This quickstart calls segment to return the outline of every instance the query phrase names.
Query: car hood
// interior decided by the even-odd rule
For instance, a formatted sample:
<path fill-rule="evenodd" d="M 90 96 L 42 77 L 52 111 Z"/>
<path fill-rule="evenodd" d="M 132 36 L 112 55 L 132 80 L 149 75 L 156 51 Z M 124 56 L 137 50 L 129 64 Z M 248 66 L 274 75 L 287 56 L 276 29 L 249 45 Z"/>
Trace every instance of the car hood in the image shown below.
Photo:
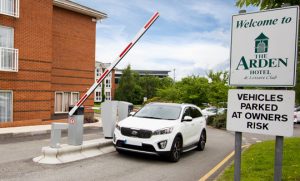
<path fill-rule="evenodd" d="M 159 129 L 165 128 L 168 127 L 173 127 L 178 122 L 175 120 L 167 120 L 155 119 L 143 118 L 133 117 L 129 117 L 119 122 L 118 125 L 121 127 L 133 128 L 140 129 L 155 131 Z"/>

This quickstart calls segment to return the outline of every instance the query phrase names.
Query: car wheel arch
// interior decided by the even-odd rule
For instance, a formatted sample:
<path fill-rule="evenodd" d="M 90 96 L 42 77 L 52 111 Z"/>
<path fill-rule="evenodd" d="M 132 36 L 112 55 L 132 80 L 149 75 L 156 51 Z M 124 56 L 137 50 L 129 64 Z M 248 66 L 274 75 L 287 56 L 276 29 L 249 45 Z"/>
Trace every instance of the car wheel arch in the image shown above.
<path fill-rule="evenodd" d="M 177 137 L 179 137 L 181 140 L 183 146 L 183 137 L 181 133 L 179 131 L 179 134 L 178 132 L 174 138 L 175 139 Z"/>
<path fill-rule="evenodd" d="M 201 138 L 201 134 L 204 133 L 205 135 L 205 140 L 204 140 L 206 143 L 207 139 L 207 133 L 205 128 L 203 128 L 200 135 Z"/>

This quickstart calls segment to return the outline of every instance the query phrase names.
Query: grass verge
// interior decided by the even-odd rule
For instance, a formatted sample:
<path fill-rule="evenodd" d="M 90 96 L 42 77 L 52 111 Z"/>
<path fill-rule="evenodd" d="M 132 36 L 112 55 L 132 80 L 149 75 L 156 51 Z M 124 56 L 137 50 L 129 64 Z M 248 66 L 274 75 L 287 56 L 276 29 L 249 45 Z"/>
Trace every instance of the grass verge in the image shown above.
<path fill-rule="evenodd" d="M 274 170 L 275 141 L 266 141 L 264 142 L 255 144 L 243 152 L 242 156 L 241 171 L 241 180 L 246 181 L 269 181 L 273 180 Z M 285 138 L 284 141 L 283 155 L 282 178 L 283 181 L 300 181 L 300 138 Z M 234 180 L 234 164 L 233 164 L 225 170 L 218 180 L 219 181 L 230 181 Z"/>

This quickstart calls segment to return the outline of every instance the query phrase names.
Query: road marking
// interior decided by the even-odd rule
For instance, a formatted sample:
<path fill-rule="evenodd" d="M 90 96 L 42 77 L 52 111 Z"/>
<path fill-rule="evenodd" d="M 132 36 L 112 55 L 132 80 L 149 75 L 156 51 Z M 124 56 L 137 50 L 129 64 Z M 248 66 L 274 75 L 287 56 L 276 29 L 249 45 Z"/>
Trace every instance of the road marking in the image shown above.
<path fill-rule="evenodd" d="M 260 140 L 255 141 L 258 143 L 263 142 Z"/>
<path fill-rule="evenodd" d="M 258 138 L 253 137 L 252 139 L 254 140 L 258 140 Z"/>
<path fill-rule="evenodd" d="M 235 152 L 233 151 L 228 155 L 220 162 L 212 169 L 206 174 L 202 177 L 201 177 L 199 181 L 205 181 L 212 175 L 221 167 L 230 159 L 232 158 Z M 245 145 L 241 147 L 243 148 L 242 149 L 251 146 L 249 145 Z"/>

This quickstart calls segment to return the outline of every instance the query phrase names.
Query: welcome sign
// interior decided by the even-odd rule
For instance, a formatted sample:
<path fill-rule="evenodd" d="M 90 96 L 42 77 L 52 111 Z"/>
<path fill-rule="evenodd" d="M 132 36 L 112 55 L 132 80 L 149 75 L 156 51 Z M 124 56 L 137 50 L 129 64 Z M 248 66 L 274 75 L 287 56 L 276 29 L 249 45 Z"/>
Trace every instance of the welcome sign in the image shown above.
<path fill-rule="evenodd" d="M 298 44 L 298 33 L 299 9 L 298 5 L 293 7 L 290 7 L 259 12 L 235 15 L 232 18 L 231 54 L 230 63 L 230 75 L 229 84 L 232 86 L 262 86 L 279 87 L 294 86 L 296 79 L 297 50 Z"/>

